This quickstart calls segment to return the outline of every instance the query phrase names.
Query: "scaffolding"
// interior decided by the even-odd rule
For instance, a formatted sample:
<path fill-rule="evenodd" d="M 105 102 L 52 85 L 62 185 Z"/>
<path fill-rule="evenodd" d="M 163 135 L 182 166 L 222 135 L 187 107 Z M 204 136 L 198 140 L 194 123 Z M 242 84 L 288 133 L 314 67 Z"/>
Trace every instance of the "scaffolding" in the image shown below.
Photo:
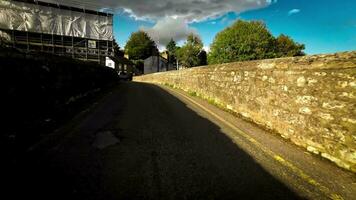
<path fill-rule="evenodd" d="M 84 37 L 87 36 L 91 36 L 84 26 L 83 34 L 77 37 L 74 31 L 70 31 L 71 34 L 67 33 L 54 33 L 54 31 L 50 34 L 43 31 L 44 27 L 41 31 L 23 30 L 16 28 L 5 28 L 0 26 L 0 31 L 2 35 L 6 34 L 10 39 L 6 42 L 15 48 L 19 49 L 26 52 L 39 51 L 58 55 L 71 57 L 77 59 L 96 62 L 105 65 L 106 57 L 112 56 L 114 55 L 113 48 L 112 32 L 106 33 L 106 35 L 101 35 L 100 31 L 95 32 L 95 37 Z M 89 16 L 96 16 L 101 18 L 105 17 L 107 22 L 112 22 L 105 25 L 112 29 L 112 25 L 113 15 L 111 14 L 71 7 L 37 1 L 27 0 L 23 0 L 19 3 L 36 5 L 36 8 L 49 8 L 50 12 L 54 9 L 58 12 L 72 12 L 71 16 L 78 15 L 83 12 L 83 22 Z M 71 26 L 73 26 L 72 22 Z"/>

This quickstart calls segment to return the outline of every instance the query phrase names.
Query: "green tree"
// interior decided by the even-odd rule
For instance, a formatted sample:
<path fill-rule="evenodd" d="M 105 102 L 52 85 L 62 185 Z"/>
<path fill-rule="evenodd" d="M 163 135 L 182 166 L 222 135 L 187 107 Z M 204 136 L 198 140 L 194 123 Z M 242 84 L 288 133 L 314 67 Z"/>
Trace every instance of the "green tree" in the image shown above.
<path fill-rule="evenodd" d="M 177 58 L 180 63 L 185 67 L 192 67 L 200 65 L 201 62 L 200 61 L 199 55 L 202 50 L 203 46 L 203 44 L 200 38 L 197 36 L 193 34 L 190 34 L 187 38 L 187 40 L 183 46 L 178 50 L 177 51 Z"/>
<path fill-rule="evenodd" d="M 139 31 L 132 33 L 128 41 L 125 46 L 125 53 L 127 53 L 128 54 L 130 59 L 135 60 L 143 60 L 153 55 L 157 55 L 158 51 L 157 47 L 155 43 L 149 36 L 146 32 L 142 31 Z"/>
<path fill-rule="evenodd" d="M 176 52 L 177 48 L 176 43 L 172 38 L 169 43 L 166 46 L 166 48 L 168 52 L 169 58 L 168 58 L 170 63 L 175 63 L 176 61 Z"/>
<path fill-rule="evenodd" d="M 199 62 L 199 66 L 207 65 L 208 64 L 207 59 L 207 52 L 205 50 L 201 50 L 199 54 L 198 53 Z"/>
<path fill-rule="evenodd" d="M 267 29 L 264 23 L 259 21 L 249 21 L 237 20 L 233 25 L 229 27 L 217 34 L 211 46 L 211 51 L 208 58 L 209 64 L 223 63 L 228 62 L 262 59 L 275 57 L 274 46 L 275 39 L 272 35 Z"/>
<path fill-rule="evenodd" d="M 279 57 L 284 57 L 301 56 L 306 54 L 302 51 L 305 49 L 305 45 L 294 42 L 290 37 L 283 34 L 282 34 L 276 38 L 276 56 Z"/>
<path fill-rule="evenodd" d="M 115 57 L 122 57 L 124 56 L 124 52 L 120 49 L 120 47 L 114 38 L 113 42 L 113 46 L 114 54 Z"/>

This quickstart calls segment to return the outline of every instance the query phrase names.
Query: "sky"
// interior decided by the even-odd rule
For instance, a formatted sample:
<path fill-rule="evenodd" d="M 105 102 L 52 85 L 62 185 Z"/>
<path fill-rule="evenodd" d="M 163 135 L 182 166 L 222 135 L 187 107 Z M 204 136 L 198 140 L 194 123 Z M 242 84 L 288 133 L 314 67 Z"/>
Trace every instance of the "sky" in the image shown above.
<path fill-rule="evenodd" d="M 114 35 L 120 46 L 124 47 L 131 33 L 140 30 L 148 32 L 152 39 L 159 43 L 161 50 L 172 37 L 181 46 L 189 33 L 199 34 L 207 51 L 216 34 L 232 24 L 235 21 L 239 19 L 246 20 L 260 20 L 264 21 L 271 33 L 275 36 L 283 33 L 289 36 L 299 43 L 305 44 L 307 54 L 331 53 L 342 51 L 347 51 L 356 50 L 356 0 L 99 0 L 87 0 L 85 4 L 89 7 L 95 7 L 101 10 L 110 10 L 115 13 L 114 18 Z M 62 3 L 73 4 L 83 2 L 78 0 L 50 0 Z"/>

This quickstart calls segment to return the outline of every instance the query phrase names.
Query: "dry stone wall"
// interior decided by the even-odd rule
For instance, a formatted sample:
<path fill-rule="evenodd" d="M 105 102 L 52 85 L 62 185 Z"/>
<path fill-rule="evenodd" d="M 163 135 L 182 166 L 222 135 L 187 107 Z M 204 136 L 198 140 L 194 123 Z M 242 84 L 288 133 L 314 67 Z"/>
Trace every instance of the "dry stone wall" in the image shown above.
<path fill-rule="evenodd" d="M 341 167 L 356 172 L 356 51 L 333 54 L 263 60 L 259 61 L 240 62 L 199 67 L 183 70 L 160 73 L 136 77 L 136 81 L 164 84 L 185 90 L 215 103 L 222 107 L 242 116 L 279 134 L 284 138 L 289 139 L 294 143 L 305 148 L 310 151 L 334 162 Z"/>

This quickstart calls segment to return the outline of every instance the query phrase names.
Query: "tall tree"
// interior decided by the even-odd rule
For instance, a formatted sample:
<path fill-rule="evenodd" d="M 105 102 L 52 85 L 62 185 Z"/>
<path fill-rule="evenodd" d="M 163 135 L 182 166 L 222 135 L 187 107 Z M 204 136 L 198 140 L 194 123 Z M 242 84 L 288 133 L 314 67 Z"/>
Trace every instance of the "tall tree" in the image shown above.
<path fill-rule="evenodd" d="M 188 35 L 187 40 L 183 46 L 177 51 L 177 57 L 179 62 L 185 67 L 192 67 L 200 65 L 199 53 L 202 51 L 203 45 L 202 41 L 201 41 L 200 37 L 193 34 L 189 34 L 191 35 Z"/>
<path fill-rule="evenodd" d="M 122 57 L 124 56 L 124 52 L 120 49 L 120 47 L 114 38 L 113 42 L 113 46 L 114 54 L 115 57 Z"/>
<path fill-rule="evenodd" d="M 175 63 L 176 61 L 176 52 L 177 48 L 176 43 L 173 39 L 173 37 L 166 46 L 166 48 L 168 52 L 169 58 L 168 58 L 170 63 Z"/>
<path fill-rule="evenodd" d="M 199 54 L 198 53 L 199 62 L 199 66 L 207 65 L 208 64 L 207 59 L 207 52 L 205 50 L 201 50 Z"/>
<path fill-rule="evenodd" d="M 306 54 L 302 51 L 305 49 L 305 45 L 294 42 L 290 37 L 283 34 L 282 34 L 276 38 L 276 53 L 277 57 L 284 57 L 301 56 Z"/>
<path fill-rule="evenodd" d="M 209 64 L 229 62 L 250 60 L 259 59 L 270 58 L 274 57 L 274 38 L 270 32 L 267 29 L 264 23 L 259 21 L 249 21 L 237 20 L 233 25 L 229 27 L 217 34 L 211 46 L 211 51 L 208 58 Z"/>
<path fill-rule="evenodd" d="M 155 43 L 149 36 L 146 32 L 142 31 L 139 31 L 132 33 L 128 41 L 125 46 L 125 53 L 127 53 L 128 54 L 130 59 L 135 60 L 143 60 L 149 57 L 149 56 L 156 55 L 158 54 L 158 50 L 156 45 Z"/>

